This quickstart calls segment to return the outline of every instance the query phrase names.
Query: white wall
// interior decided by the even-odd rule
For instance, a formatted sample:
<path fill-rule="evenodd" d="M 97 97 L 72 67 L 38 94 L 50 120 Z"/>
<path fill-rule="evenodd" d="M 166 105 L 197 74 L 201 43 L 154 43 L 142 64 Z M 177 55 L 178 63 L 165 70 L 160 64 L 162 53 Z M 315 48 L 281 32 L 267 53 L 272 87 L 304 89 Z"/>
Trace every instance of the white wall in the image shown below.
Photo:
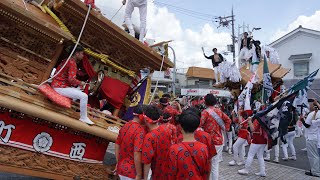
<path fill-rule="evenodd" d="M 286 68 L 290 68 L 292 70 L 282 79 L 286 80 L 293 79 L 301 79 L 301 77 L 295 77 L 294 74 L 293 61 L 289 60 L 289 57 L 292 55 L 301 54 L 312 53 L 312 57 L 310 61 L 309 62 L 309 73 L 313 72 L 314 71 L 319 68 L 320 68 L 320 36 L 318 36 L 311 34 L 303 32 L 299 32 L 287 39 L 275 45 L 274 48 L 278 51 L 280 59 L 280 64 L 282 64 L 282 66 Z M 320 74 L 319 72 L 316 78 L 320 78 Z"/>
<path fill-rule="evenodd" d="M 177 84 L 178 89 L 180 87 L 194 86 L 196 85 L 196 81 L 202 80 L 206 80 L 207 81 L 208 79 L 192 78 L 188 78 L 187 79 L 186 74 L 181 73 L 177 73 L 176 79 L 179 81 L 179 84 Z M 209 80 L 209 83 L 208 88 L 211 88 L 213 84 L 213 80 Z"/>
<path fill-rule="evenodd" d="M 187 86 L 194 86 L 197 80 L 198 81 L 200 80 L 198 78 L 188 78 L 187 81 Z"/>
<path fill-rule="evenodd" d="M 151 77 L 153 78 L 164 79 L 164 72 L 163 71 L 159 72 L 161 71 L 155 71 L 153 72 Z"/>
<path fill-rule="evenodd" d="M 185 87 L 187 85 L 187 81 L 186 74 L 184 73 L 177 73 L 176 76 L 176 78 L 179 82 L 178 86 L 181 87 Z"/>

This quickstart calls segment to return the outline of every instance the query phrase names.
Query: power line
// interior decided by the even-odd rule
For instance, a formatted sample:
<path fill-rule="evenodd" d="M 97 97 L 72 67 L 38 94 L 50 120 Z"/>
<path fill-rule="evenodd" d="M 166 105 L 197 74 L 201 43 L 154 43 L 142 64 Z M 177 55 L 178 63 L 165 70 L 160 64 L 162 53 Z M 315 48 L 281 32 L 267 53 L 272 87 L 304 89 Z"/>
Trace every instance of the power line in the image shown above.
<path fill-rule="evenodd" d="M 192 14 L 187 13 L 182 11 L 170 9 L 173 11 L 177 13 L 178 13 L 191 17 L 201 20 L 206 21 L 210 21 L 210 22 L 214 19 L 200 17 Z"/>
<path fill-rule="evenodd" d="M 200 20 L 207 21 L 212 21 L 212 19 L 206 18 L 204 18 L 196 16 L 186 13 L 179 11 L 175 10 L 177 11 L 174 12 L 186 15 L 190 17 L 192 17 Z"/>
<path fill-rule="evenodd" d="M 182 14 L 195 18 L 206 21 L 213 21 L 214 17 L 215 18 L 217 17 L 209 14 L 208 14 L 195 11 L 187 9 L 172 5 L 156 1 L 153 2 L 158 5 L 167 7 L 167 8 Z"/>
<path fill-rule="evenodd" d="M 180 7 L 169 4 L 156 1 L 152 1 L 156 4 L 170 7 L 181 10 L 182 11 L 194 14 L 195 15 L 206 17 L 209 17 L 211 18 L 218 17 L 211 14 L 208 14 L 200 12 L 195 11 Z"/>

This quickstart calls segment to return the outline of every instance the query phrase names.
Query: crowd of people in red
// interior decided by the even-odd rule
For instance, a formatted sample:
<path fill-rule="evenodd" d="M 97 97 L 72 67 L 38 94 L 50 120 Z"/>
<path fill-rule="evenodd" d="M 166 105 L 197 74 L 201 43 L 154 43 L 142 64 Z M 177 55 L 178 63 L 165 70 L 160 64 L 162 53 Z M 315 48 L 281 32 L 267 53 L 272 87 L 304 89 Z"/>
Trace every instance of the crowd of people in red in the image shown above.
<path fill-rule="evenodd" d="M 169 97 L 165 96 L 156 101 L 151 105 L 140 105 L 135 108 L 133 120 L 128 122 L 121 129 L 116 144 L 116 151 L 117 166 L 115 171 L 119 175 L 120 179 L 142 179 L 150 176 L 153 180 L 162 179 L 218 179 L 219 158 L 218 157 L 222 152 L 223 136 L 222 131 L 230 128 L 231 120 L 221 109 L 214 106 L 219 102 L 212 94 L 208 94 L 204 99 L 207 108 L 201 112 L 199 109 L 192 107 L 182 111 L 180 104 L 177 102 L 169 103 Z"/>
<path fill-rule="evenodd" d="M 244 111 L 242 106 L 235 110 L 229 107 L 225 107 L 213 94 L 207 94 L 204 98 L 204 108 L 196 104 L 194 108 L 192 105 L 183 107 L 176 101 L 170 102 L 170 95 L 165 94 L 160 98 L 155 98 L 151 105 L 140 105 L 135 108 L 133 120 L 128 122 L 121 129 L 116 144 L 116 151 L 117 166 L 115 171 L 122 180 L 137 179 L 151 179 L 155 180 L 160 179 L 211 179 L 215 180 L 219 179 L 219 164 L 222 160 L 222 154 L 223 148 L 227 145 L 226 140 L 231 141 L 229 149 L 229 154 L 233 149 L 234 160 L 228 163 L 232 166 L 245 164 L 244 169 L 239 170 L 239 173 L 245 175 L 249 173 L 250 167 L 254 157 L 256 154 L 259 162 L 260 170 L 256 175 L 266 177 L 263 155 L 268 139 L 265 132 L 257 121 L 255 121 L 251 118 L 252 112 Z M 225 137 L 235 126 L 236 123 L 238 137 L 234 144 L 232 139 Z M 244 145 L 250 144 L 247 160 L 244 162 Z"/>

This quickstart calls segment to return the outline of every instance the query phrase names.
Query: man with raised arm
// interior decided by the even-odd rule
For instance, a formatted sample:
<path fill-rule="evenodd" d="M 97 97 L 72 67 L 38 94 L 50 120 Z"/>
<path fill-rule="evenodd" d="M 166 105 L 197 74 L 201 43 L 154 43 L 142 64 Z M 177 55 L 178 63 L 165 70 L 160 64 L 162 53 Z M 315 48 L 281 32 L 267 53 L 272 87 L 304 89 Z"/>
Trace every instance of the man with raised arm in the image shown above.
<path fill-rule="evenodd" d="M 204 57 L 208 59 L 211 59 L 214 70 L 216 83 L 219 83 L 218 73 L 217 68 L 222 61 L 223 63 L 224 58 L 223 57 L 220 53 L 217 53 L 217 48 L 213 48 L 213 50 L 212 50 L 214 54 L 210 56 L 206 56 L 204 52 L 204 50 L 202 47 Z"/>

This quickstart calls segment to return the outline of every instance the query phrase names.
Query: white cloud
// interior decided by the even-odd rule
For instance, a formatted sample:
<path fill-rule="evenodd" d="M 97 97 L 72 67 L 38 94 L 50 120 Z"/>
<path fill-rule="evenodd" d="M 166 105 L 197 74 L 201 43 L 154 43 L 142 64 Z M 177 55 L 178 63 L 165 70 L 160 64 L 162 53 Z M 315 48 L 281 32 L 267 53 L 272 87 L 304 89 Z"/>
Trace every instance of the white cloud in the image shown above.
<path fill-rule="evenodd" d="M 147 38 L 155 39 L 157 42 L 169 40 L 174 40 L 170 44 L 175 50 L 177 58 L 177 68 L 184 68 L 191 66 L 212 67 L 211 62 L 203 57 L 201 49 L 202 45 L 204 47 L 208 55 L 212 53 L 211 48 L 216 47 L 220 51 L 225 51 L 227 44 L 231 44 L 231 37 L 229 33 L 221 32 L 217 32 L 213 26 L 207 23 L 202 26 L 198 32 L 192 29 L 183 29 L 179 20 L 174 13 L 168 11 L 168 9 L 164 7 L 157 7 L 149 0 L 148 3 L 147 30 Z M 96 5 L 101 9 L 103 14 L 108 18 L 114 16 L 117 11 L 121 6 L 121 0 L 116 1 L 112 0 L 96 0 Z M 123 6 L 113 19 L 112 21 L 118 25 L 122 25 L 123 21 L 125 6 Z M 139 24 L 139 12 L 137 8 L 133 15 L 133 23 Z"/>
<path fill-rule="evenodd" d="M 271 38 L 271 42 L 272 42 L 280 38 L 291 31 L 299 27 L 300 25 L 305 28 L 316 30 L 320 31 L 320 9 L 313 14 L 314 15 L 308 16 L 302 15 L 300 16 L 294 21 L 285 28 L 287 29 L 280 29 L 276 31 L 275 35 Z"/>

